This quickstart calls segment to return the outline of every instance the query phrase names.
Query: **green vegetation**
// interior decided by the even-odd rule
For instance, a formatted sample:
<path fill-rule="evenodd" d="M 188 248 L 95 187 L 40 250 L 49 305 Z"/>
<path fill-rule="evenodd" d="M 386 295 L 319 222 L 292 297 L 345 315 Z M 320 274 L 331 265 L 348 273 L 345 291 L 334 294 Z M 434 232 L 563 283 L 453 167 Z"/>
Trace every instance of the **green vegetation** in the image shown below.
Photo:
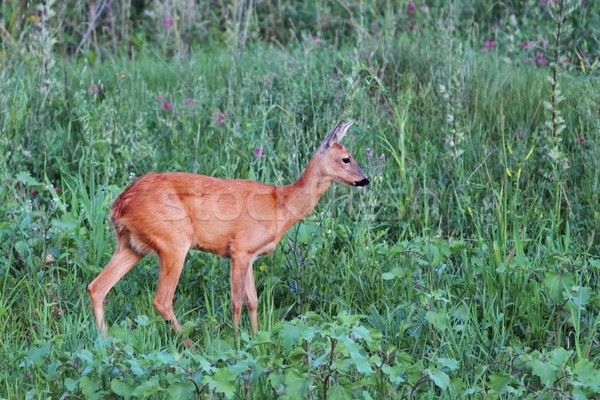
<path fill-rule="evenodd" d="M 204 2 L 98 2 L 92 15 L 87 2 L 3 2 L 0 6 L 0 364 L 0 398 L 122 398 L 457 399 L 594 399 L 600 397 L 600 156 L 600 45 L 600 3 L 588 1 L 429 2 L 337 0 Z M 288 184 L 298 177 L 327 131 L 341 119 L 358 120 L 344 141 L 373 183 L 364 190 L 332 185 L 310 217 L 290 230 L 273 253 L 255 262 L 261 332 L 253 336 L 245 312 L 237 338 L 231 325 L 228 260 L 200 252 L 189 253 L 175 299 L 175 313 L 184 325 L 183 335 L 174 335 L 151 306 L 158 274 L 157 259 L 146 257 L 109 293 L 106 308 L 110 339 L 99 339 L 85 288 L 113 254 L 115 240 L 106 216 L 115 197 L 136 177 L 150 171 L 187 171 L 228 178 L 249 178 L 273 184 Z M 182 338 L 191 338 L 197 348 L 185 349 Z"/>

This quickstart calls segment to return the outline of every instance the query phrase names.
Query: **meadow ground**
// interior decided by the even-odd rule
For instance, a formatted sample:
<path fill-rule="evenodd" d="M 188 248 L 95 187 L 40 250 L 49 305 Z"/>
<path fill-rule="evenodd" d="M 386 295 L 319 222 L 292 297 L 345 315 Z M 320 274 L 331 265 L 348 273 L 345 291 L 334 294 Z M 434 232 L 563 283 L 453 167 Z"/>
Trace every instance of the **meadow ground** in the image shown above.
<path fill-rule="evenodd" d="M 122 398 L 457 399 L 600 399 L 600 236 L 600 157 L 599 4 L 587 1 L 425 2 L 283 0 L 276 2 L 99 2 L 91 15 L 87 3 L 50 1 L 36 6 L 6 1 L 0 7 L 0 313 L 0 398 Z M 273 253 L 255 262 L 261 332 L 253 336 L 245 312 L 237 338 L 231 325 L 228 260 L 197 251 L 189 254 L 175 298 L 175 312 L 184 329 L 181 335 L 173 334 L 152 306 L 158 271 L 156 257 L 146 257 L 109 293 L 106 308 L 110 339 L 99 339 L 85 287 L 108 261 L 116 243 L 107 216 L 113 200 L 133 179 L 150 171 L 187 171 L 227 178 L 248 178 L 276 185 L 295 181 L 327 131 L 341 119 L 357 120 L 344 142 L 373 182 L 364 190 L 333 185 L 310 216 L 290 230 Z M 184 337 L 197 344 L 194 352 L 182 346 Z"/>

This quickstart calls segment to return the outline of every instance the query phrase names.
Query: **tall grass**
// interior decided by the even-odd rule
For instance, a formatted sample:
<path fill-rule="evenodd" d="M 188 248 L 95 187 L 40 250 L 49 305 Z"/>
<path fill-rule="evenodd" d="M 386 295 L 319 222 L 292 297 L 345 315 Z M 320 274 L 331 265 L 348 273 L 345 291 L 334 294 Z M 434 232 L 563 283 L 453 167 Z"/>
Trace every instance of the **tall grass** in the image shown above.
<path fill-rule="evenodd" d="M 597 5 L 583 5 L 567 16 L 570 25 L 588 32 L 565 31 L 557 49 L 570 62 L 545 65 L 535 52 L 546 52 L 540 39 L 558 28 L 544 7 L 523 3 L 489 7 L 482 2 L 447 5 L 438 1 L 410 12 L 409 3 L 304 1 L 296 5 L 283 0 L 278 8 L 264 2 L 206 3 L 188 11 L 182 3 L 153 3 L 142 10 L 133 2 L 105 12 L 95 30 L 79 32 L 73 21 L 90 18 L 85 7 L 48 3 L 50 9 L 23 10 L 24 5 L 2 4 L 3 43 L 0 58 L 0 180 L 0 333 L 0 398 L 116 397 L 341 398 L 595 398 L 600 395 L 598 278 L 600 265 L 598 227 L 600 220 L 598 149 L 599 134 L 597 53 L 588 47 L 597 33 Z M 157 259 L 145 258 L 109 293 L 106 308 L 110 340 L 98 338 L 85 288 L 109 259 L 115 242 L 106 218 L 112 201 L 129 182 L 150 170 L 187 171 L 228 178 L 246 178 L 282 185 L 297 179 L 328 128 L 347 117 L 358 121 L 344 141 L 373 182 L 365 191 L 332 186 L 309 217 L 288 232 L 275 252 L 255 262 L 261 332 L 252 336 L 245 316 L 241 335 L 236 337 L 231 324 L 227 261 L 201 252 L 188 256 L 175 299 L 175 312 L 185 327 L 182 335 L 196 343 L 195 351 L 187 350 L 151 306 L 158 275 Z M 539 42 L 533 53 L 526 49 L 530 37 Z M 563 128 L 549 131 L 559 114 Z M 558 87 L 564 99 L 551 102 Z"/>

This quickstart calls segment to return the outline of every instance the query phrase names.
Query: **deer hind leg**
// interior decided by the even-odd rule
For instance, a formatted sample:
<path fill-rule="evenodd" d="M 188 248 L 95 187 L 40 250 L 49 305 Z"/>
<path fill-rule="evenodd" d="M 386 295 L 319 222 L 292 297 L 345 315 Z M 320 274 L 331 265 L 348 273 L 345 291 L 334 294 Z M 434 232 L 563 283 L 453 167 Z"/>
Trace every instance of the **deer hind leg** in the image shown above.
<path fill-rule="evenodd" d="M 173 306 L 173 299 L 184 263 L 188 248 L 159 252 L 160 264 L 160 275 L 157 289 L 153 304 L 155 308 L 161 315 L 165 321 L 171 322 L 173 331 L 177 332 L 181 330 L 181 326 L 174 315 Z"/>
<path fill-rule="evenodd" d="M 106 324 L 104 317 L 104 301 L 107 294 L 114 285 L 140 260 L 143 256 L 135 252 L 129 247 L 125 245 L 119 244 L 111 259 L 104 269 L 100 273 L 88 286 L 88 291 L 91 301 L 98 329 L 101 331 L 103 336 L 107 337 Z"/>

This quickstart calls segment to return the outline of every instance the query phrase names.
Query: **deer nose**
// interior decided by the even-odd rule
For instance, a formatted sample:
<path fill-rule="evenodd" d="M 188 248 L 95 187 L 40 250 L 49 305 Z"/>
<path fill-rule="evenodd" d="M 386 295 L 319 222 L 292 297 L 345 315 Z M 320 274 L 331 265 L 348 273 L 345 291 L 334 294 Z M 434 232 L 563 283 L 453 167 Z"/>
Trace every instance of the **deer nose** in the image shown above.
<path fill-rule="evenodd" d="M 355 186 L 363 187 L 368 185 L 370 182 L 369 178 L 365 177 L 365 178 L 359 181 L 355 181 Z"/>

